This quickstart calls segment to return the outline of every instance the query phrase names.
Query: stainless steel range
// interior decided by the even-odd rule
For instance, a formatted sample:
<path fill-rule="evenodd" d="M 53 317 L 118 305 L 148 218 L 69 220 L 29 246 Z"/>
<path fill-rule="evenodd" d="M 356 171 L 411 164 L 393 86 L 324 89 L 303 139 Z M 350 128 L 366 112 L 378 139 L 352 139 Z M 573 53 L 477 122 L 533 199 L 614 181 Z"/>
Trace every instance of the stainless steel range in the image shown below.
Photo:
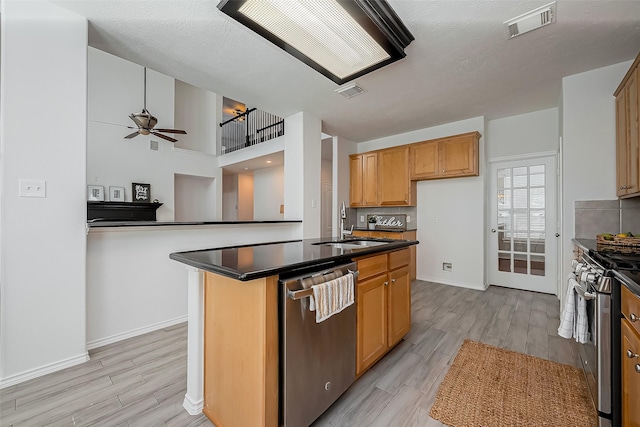
<path fill-rule="evenodd" d="M 619 354 L 620 338 L 619 327 L 620 305 L 620 294 L 619 287 L 613 287 L 612 273 L 607 264 L 595 259 L 592 251 L 590 254 L 583 254 L 581 258 L 573 261 L 573 266 L 577 283 L 575 290 L 586 302 L 587 321 L 588 327 L 587 342 L 583 344 L 575 343 L 575 350 L 578 356 L 585 375 L 590 395 L 598 412 L 599 427 L 616 427 L 620 426 L 619 393 Z"/>

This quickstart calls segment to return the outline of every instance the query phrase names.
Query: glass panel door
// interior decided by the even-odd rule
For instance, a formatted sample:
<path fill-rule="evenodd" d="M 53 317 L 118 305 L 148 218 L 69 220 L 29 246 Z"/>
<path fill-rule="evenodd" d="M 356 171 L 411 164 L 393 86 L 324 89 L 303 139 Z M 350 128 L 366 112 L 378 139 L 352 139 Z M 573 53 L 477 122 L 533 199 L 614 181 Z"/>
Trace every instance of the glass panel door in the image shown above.
<path fill-rule="evenodd" d="M 489 277 L 492 284 L 551 293 L 555 293 L 555 240 L 553 228 L 555 227 L 555 158 L 544 158 L 525 161 L 495 163 L 491 169 L 492 174 L 491 221 L 495 224 L 490 233 L 491 264 Z M 550 236 L 554 241 L 548 242 Z M 550 207 L 553 214 L 549 215 Z M 536 281 L 535 276 L 541 278 Z"/>

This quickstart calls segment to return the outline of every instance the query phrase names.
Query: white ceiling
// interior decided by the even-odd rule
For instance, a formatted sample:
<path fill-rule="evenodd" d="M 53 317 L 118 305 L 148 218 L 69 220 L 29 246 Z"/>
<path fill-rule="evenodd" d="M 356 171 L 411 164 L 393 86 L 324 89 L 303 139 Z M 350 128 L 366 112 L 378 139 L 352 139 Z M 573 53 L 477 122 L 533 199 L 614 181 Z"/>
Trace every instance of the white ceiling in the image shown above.
<path fill-rule="evenodd" d="M 349 100 L 334 92 L 336 84 L 220 12 L 216 7 L 219 0 L 54 0 L 58 4 L 89 18 L 89 45 L 192 84 L 284 117 L 302 110 L 323 119 L 323 131 L 358 142 L 478 116 L 493 119 L 558 106 L 562 77 L 633 59 L 640 49 L 640 0 L 614 1 L 557 0 L 557 23 L 509 40 L 503 22 L 545 4 L 547 0 L 387 0 L 416 38 L 405 51 L 408 57 L 356 80 L 367 92 Z"/>

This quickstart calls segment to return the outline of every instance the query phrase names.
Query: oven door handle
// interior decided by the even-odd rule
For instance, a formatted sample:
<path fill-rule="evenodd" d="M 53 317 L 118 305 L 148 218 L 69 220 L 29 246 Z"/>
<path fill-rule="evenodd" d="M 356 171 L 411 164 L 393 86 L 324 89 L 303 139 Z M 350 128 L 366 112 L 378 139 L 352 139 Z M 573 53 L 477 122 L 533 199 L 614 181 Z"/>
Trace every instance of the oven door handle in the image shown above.
<path fill-rule="evenodd" d="M 596 294 L 594 293 L 589 292 L 586 290 L 581 287 L 583 286 L 574 286 L 575 291 L 586 300 L 592 300 L 596 298 Z"/>

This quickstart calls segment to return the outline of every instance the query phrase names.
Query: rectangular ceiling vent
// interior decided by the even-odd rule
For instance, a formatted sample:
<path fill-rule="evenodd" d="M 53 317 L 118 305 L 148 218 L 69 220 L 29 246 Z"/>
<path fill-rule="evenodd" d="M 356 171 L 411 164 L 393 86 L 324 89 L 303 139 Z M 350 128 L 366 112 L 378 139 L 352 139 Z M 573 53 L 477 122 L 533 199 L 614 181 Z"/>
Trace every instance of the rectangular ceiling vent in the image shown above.
<path fill-rule="evenodd" d="M 334 90 L 338 93 L 348 98 L 353 97 L 365 92 L 365 89 L 359 86 L 354 82 L 353 82 L 341 86 Z"/>
<path fill-rule="evenodd" d="M 507 28 L 508 36 L 510 39 L 523 34 L 550 24 L 555 23 L 556 9 L 556 3 L 555 1 L 544 6 L 538 8 L 514 18 L 504 22 Z"/>

